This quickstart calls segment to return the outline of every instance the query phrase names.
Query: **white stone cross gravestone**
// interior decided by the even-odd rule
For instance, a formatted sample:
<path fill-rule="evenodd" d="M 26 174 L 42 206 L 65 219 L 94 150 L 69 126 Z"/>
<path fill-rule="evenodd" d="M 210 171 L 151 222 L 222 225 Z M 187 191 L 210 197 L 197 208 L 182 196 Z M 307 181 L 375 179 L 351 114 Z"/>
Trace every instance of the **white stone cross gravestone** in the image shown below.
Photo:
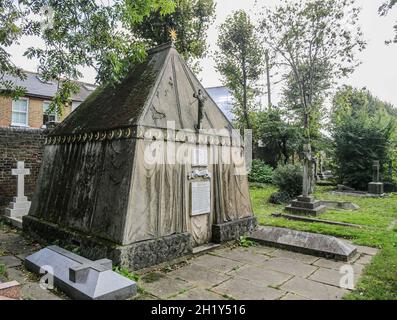
<path fill-rule="evenodd" d="M 13 202 L 10 202 L 9 207 L 5 209 L 5 213 L 6 219 L 10 221 L 14 226 L 22 228 L 22 217 L 28 214 L 30 207 L 31 203 L 24 194 L 24 176 L 30 174 L 30 169 L 25 169 L 23 161 L 17 161 L 17 168 L 11 170 L 12 175 L 17 176 L 17 196 L 13 198 Z"/>

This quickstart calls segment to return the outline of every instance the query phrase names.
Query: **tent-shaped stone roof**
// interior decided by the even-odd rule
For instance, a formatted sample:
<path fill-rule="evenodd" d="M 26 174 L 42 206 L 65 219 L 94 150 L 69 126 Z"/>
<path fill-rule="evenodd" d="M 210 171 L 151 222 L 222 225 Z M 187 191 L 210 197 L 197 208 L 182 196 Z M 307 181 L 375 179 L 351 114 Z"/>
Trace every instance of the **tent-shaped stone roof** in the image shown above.
<path fill-rule="evenodd" d="M 147 59 L 143 63 L 136 65 L 122 82 L 115 86 L 110 84 L 101 86 L 88 97 L 79 107 L 77 111 L 71 114 L 51 132 L 51 136 L 65 136 L 86 133 L 91 133 L 132 127 L 138 125 L 159 128 L 167 128 L 167 121 L 175 121 L 175 129 L 194 129 L 197 124 L 198 102 L 193 96 L 200 88 L 205 98 L 204 116 L 202 124 L 202 129 L 232 129 L 230 122 L 211 98 L 175 49 L 171 44 L 164 44 L 149 51 Z"/>

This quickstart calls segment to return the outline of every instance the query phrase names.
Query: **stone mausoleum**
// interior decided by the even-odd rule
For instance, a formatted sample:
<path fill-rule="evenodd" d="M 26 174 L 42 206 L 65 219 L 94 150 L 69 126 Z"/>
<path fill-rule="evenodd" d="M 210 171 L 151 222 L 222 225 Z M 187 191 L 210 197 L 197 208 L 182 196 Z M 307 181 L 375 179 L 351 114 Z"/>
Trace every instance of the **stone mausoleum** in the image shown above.
<path fill-rule="evenodd" d="M 42 166 L 29 214 L 23 218 L 23 231 L 48 241 L 79 246 L 82 255 L 92 259 L 110 258 L 115 263 L 134 269 L 138 269 L 166 261 L 192 252 L 193 248 L 234 239 L 255 228 L 256 221 L 252 213 L 247 177 L 245 171 L 244 144 L 227 119 L 171 44 L 165 44 L 149 51 L 147 60 L 133 68 L 127 77 L 118 86 L 106 85 L 100 87 L 59 125 L 51 131 L 46 140 Z"/>

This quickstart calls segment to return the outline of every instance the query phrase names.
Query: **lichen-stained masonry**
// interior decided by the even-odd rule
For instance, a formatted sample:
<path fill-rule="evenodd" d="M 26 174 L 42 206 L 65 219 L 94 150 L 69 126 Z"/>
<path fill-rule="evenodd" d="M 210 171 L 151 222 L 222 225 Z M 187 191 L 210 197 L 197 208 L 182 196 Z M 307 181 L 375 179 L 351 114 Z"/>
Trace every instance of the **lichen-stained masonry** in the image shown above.
<path fill-rule="evenodd" d="M 83 254 L 93 259 L 108 256 L 124 265 L 136 268 L 164 261 L 191 251 L 191 247 L 213 241 L 213 226 L 231 222 L 238 227 L 230 227 L 229 237 L 234 238 L 255 225 L 249 196 L 247 176 L 240 172 L 245 167 L 244 158 L 240 156 L 238 161 L 229 161 L 244 153 L 244 146 L 228 120 L 209 96 L 174 48 L 170 45 L 163 45 L 150 51 L 147 60 L 134 68 L 124 81 L 116 87 L 104 86 L 99 88 L 73 113 L 53 130 L 47 137 L 44 156 L 37 189 L 29 216 L 24 221 L 24 228 L 28 232 L 53 241 L 55 236 L 66 242 L 74 242 L 81 246 Z M 192 184 L 204 181 L 208 183 L 209 192 L 208 207 L 198 211 L 192 208 Z M 197 130 L 198 103 L 194 96 L 200 89 L 206 97 L 201 125 L 202 130 Z M 199 149 L 205 162 L 197 163 L 177 159 L 187 159 L 195 149 Z M 148 250 L 159 254 L 145 263 L 142 258 Z M 151 160 L 155 155 L 156 161 Z"/>

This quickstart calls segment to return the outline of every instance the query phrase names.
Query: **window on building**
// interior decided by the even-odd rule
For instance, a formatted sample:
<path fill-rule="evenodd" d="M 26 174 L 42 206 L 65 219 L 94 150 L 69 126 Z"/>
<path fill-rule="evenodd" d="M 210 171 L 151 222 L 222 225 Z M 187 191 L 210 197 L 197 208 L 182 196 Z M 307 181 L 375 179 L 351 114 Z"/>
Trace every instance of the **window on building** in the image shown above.
<path fill-rule="evenodd" d="M 12 105 L 12 125 L 19 126 L 28 126 L 28 99 L 19 99 L 17 100 L 13 100 Z"/>
<path fill-rule="evenodd" d="M 44 125 L 48 123 L 49 122 L 56 122 L 58 121 L 58 117 L 56 111 L 50 112 L 49 113 L 49 108 L 50 102 L 46 102 L 48 101 L 44 102 L 43 103 L 43 123 Z"/>

